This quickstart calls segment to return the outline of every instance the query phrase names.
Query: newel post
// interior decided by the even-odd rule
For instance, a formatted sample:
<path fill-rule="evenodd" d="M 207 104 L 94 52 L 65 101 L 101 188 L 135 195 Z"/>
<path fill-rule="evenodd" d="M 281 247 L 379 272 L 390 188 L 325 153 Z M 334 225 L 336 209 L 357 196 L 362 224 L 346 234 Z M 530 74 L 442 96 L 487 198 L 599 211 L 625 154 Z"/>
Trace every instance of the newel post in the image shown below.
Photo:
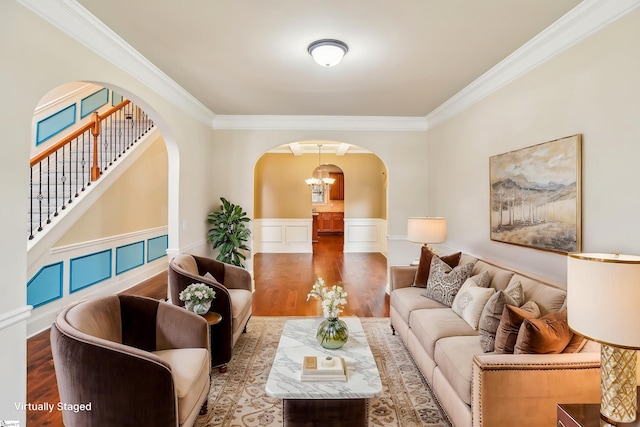
<path fill-rule="evenodd" d="M 93 160 L 91 170 L 91 181 L 93 182 L 98 180 L 100 176 L 100 169 L 98 163 L 98 138 L 100 134 L 100 120 L 98 112 L 93 112 L 93 125 L 91 131 L 93 138 Z"/>

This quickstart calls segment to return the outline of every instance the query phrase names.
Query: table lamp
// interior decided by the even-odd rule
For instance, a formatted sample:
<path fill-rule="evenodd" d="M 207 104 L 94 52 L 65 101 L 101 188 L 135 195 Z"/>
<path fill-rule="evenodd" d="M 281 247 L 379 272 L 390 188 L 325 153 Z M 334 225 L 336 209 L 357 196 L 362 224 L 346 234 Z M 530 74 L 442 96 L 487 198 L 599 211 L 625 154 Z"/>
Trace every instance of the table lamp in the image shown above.
<path fill-rule="evenodd" d="M 432 248 L 427 245 L 432 244 L 442 243 L 446 241 L 446 219 L 442 217 L 410 217 L 408 220 L 408 231 L 407 236 L 409 241 L 422 244 L 433 252 Z M 418 263 L 415 259 L 413 263 Z"/>
<path fill-rule="evenodd" d="M 598 253 L 573 253 L 568 255 L 567 274 L 567 304 L 569 325 L 575 332 L 601 344 L 601 399 L 600 416 L 609 424 L 631 422 L 636 419 L 637 405 L 636 352 L 640 347 L 640 256 Z"/>

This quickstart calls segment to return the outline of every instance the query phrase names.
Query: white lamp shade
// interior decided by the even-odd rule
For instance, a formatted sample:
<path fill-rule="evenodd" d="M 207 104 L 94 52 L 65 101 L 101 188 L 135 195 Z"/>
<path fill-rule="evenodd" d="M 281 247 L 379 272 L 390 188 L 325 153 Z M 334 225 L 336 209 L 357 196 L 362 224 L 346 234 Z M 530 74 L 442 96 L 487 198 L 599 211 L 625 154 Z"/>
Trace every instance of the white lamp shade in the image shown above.
<path fill-rule="evenodd" d="M 446 219 L 442 217 L 412 217 L 408 219 L 408 240 L 418 243 L 427 244 L 431 244 L 442 243 L 446 241 Z"/>
<path fill-rule="evenodd" d="M 632 349 L 640 349 L 640 256 L 596 253 L 578 253 L 568 255 L 567 276 L 567 297 L 568 323 L 573 330 L 586 337 L 613 346 Z"/>

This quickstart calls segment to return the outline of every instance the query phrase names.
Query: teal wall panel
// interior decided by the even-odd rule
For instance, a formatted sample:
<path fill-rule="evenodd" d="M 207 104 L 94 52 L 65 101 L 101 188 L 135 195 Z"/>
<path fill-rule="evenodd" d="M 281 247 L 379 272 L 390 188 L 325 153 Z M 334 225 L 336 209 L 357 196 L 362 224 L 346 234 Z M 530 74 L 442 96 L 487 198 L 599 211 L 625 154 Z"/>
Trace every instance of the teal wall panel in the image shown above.
<path fill-rule="evenodd" d="M 84 98 L 80 102 L 80 115 L 82 119 L 104 105 L 108 102 L 109 94 L 109 89 L 103 88 Z"/>
<path fill-rule="evenodd" d="M 27 284 L 27 304 L 37 307 L 62 297 L 63 291 L 63 262 L 59 262 L 54 264 L 43 266 L 33 277 Z"/>
<path fill-rule="evenodd" d="M 147 246 L 147 250 L 148 254 L 147 257 L 147 261 L 150 262 L 159 258 L 166 256 L 166 251 L 168 247 L 168 235 L 164 235 L 149 239 L 148 238 Z"/>
<path fill-rule="evenodd" d="M 36 127 L 36 146 L 44 142 L 57 134 L 63 130 L 73 125 L 76 121 L 76 104 L 73 104 L 37 122 Z"/>
<path fill-rule="evenodd" d="M 116 248 L 116 275 L 120 274 L 144 264 L 144 242 L 141 241 L 122 246 Z"/>
<path fill-rule="evenodd" d="M 114 106 L 118 105 L 120 103 L 124 100 L 124 97 L 121 95 L 117 93 L 112 91 L 112 100 L 111 105 Z"/>
<path fill-rule="evenodd" d="M 72 259 L 70 261 L 70 293 L 74 292 L 102 281 L 109 279 L 112 275 L 112 249 L 107 250 Z"/>

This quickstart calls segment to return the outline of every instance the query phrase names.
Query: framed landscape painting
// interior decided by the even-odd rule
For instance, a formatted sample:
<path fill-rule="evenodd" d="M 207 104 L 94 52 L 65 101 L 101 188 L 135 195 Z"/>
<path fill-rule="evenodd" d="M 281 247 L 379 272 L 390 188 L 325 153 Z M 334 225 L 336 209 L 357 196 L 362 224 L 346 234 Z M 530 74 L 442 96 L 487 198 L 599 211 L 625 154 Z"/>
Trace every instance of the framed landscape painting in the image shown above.
<path fill-rule="evenodd" d="M 490 157 L 490 235 L 492 240 L 560 253 L 565 253 L 581 251 L 581 162 L 582 146 L 581 135 L 579 134 Z"/>

